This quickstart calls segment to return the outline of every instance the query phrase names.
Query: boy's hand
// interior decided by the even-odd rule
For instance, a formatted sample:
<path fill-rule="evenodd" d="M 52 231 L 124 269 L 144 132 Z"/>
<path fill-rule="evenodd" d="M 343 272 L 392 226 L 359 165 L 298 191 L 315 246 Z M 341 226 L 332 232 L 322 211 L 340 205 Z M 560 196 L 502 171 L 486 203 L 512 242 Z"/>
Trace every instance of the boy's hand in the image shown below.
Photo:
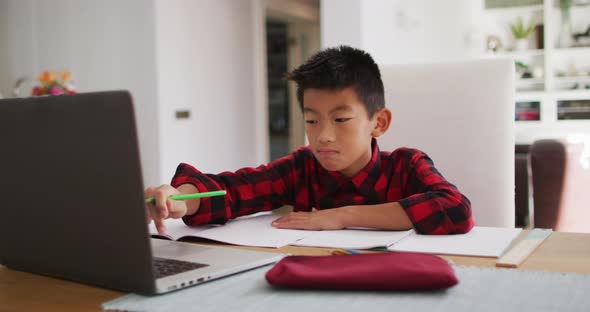
<path fill-rule="evenodd" d="M 153 220 L 159 234 L 165 234 L 165 226 L 163 221 L 168 218 L 180 218 L 187 214 L 189 210 L 193 213 L 197 211 L 200 201 L 199 199 L 190 200 L 193 209 L 190 209 L 187 205 L 189 201 L 182 200 L 170 200 L 168 197 L 185 193 L 194 193 L 198 191 L 193 185 L 182 185 L 177 189 L 169 185 L 162 185 L 157 187 L 149 187 L 144 191 L 146 199 L 152 197 L 155 199 L 155 203 L 146 202 L 146 207 L 148 219 L 148 223 Z"/>
<path fill-rule="evenodd" d="M 340 220 L 340 211 L 336 209 L 323 210 L 319 211 L 314 209 L 312 212 L 292 212 L 272 222 L 272 226 L 277 228 L 286 229 L 320 230 L 339 230 L 345 227 Z"/>

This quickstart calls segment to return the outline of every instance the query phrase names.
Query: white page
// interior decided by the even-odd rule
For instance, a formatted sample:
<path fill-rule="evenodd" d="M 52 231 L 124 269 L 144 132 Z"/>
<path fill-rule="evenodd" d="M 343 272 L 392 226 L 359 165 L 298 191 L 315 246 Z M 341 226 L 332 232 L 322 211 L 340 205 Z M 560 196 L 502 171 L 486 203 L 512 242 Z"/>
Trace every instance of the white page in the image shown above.
<path fill-rule="evenodd" d="M 347 230 L 329 231 L 321 231 L 313 232 L 308 236 L 292 244 L 297 246 L 320 247 L 351 249 L 366 249 L 378 247 L 386 247 L 400 240 L 410 234 L 413 231 L 381 231 L 373 230 L 345 229 Z"/>
<path fill-rule="evenodd" d="M 454 235 L 421 235 L 414 233 L 387 248 L 392 251 L 402 251 L 454 255 L 478 256 L 487 257 L 499 257 L 515 238 L 521 233 L 522 229 L 515 228 L 482 227 L 476 226 L 468 234 Z"/>
<path fill-rule="evenodd" d="M 166 237 L 176 240 L 185 237 L 195 237 L 208 239 L 230 244 L 259 247 L 268 247 L 277 248 L 288 245 L 310 234 L 310 231 L 298 230 L 278 229 L 271 226 L 271 222 L 280 217 L 278 216 L 265 212 L 230 220 L 224 225 L 210 225 L 188 226 L 180 219 L 168 219 L 164 221 L 166 226 Z M 154 235 L 158 235 L 157 230 L 153 222 L 149 224 L 149 232 Z"/>
<path fill-rule="evenodd" d="M 210 225 L 192 226 L 188 226 L 184 223 L 182 219 L 168 219 L 164 221 L 166 229 L 166 235 L 161 235 L 169 238 L 175 240 L 179 239 L 186 236 L 187 237 L 193 236 L 198 237 L 199 233 L 210 228 L 215 227 L 215 225 Z M 157 231 L 156 227 L 153 221 L 149 225 L 149 233 L 153 235 L 160 235 Z"/>
<path fill-rule="evenodd" d="M 244 217 L 229 221 L 226 225 L 213 228 L 200 232 L 198 236 L 222 242 L 238 245 L 261 247 L 270 247 L 277 248 L 288 245 L 311 234 L 311 231 L 300 230 L 278 229 L 271 226 L 272 221 L 280 217 L 272 214 L 265 214 L 259 215 Z"/>

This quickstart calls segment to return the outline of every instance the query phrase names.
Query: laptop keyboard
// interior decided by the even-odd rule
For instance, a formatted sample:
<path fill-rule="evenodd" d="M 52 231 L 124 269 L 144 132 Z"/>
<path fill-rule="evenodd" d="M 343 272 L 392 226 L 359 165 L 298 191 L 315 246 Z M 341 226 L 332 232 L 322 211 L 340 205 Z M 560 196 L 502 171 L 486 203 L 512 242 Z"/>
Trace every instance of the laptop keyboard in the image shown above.
<path fill-rule="evenodd" d="M 194 262 L 190 262 L 184 261 L 165 258 L 159 258 L 155 257 L 153 260 L 153 269 L 155 273 L 155 278 L 159 278 L 173 275 L 204 267 L 206 267 L 209 265 Z"/>

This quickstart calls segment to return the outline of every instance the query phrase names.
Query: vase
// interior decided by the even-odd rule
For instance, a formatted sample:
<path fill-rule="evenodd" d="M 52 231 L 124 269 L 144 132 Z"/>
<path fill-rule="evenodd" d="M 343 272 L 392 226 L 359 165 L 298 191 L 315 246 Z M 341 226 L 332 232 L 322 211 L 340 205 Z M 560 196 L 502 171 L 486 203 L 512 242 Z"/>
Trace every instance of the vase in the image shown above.
<path fill-rule="evenodd" d="M 561 9 L 561 26 L 559 31 L 558 42 L 557 44 L 558 48 L 567 48 L 572 47 L 573 43 L 571 20 L 570 9 Z"/>
<path fill-rule="evenodd" d="M 520 39 L 516 39 L 516 41 L 515 50 L 520 51 L 524 51 L 528 49 L 529 42 L 528 39 L 524 38 Z"/>

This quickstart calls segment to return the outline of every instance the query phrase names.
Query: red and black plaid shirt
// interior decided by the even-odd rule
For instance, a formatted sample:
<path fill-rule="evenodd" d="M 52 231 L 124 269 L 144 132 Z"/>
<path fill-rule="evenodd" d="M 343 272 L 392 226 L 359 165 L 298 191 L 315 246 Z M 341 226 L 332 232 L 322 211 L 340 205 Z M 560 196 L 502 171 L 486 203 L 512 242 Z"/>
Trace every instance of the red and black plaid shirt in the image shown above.
<path fill-rule="evenodd" d="M 201 198 L 199 211 L 193 215 L 183 217 L 185 224 L 194 225 L 208 223 L 224 223 L 230 219 L 262 211 L 268 211 L 286 205 L 292 205 L 295 211 L 311 211 L 313 207 L 320 210 L 352 205 L 370 205 L 397 202 L 405 209 L 417 232 L 427 234 L 444 234 L 467 233 L 474 225 L 469 200 L 459 192 L 456 187 L 444 179 L 434 166 L 432 160 L 424 153 L 416 149 L 400 148 L 392 152 L 380 152 L 376 140 L 373 140 L 372 160 L 355 177 L 347 177 L 339 173 L 325 170 L 317 161 L 308 147 L 303 147 L 291 154 L 266 165 L 255 168 L 244 168 L 234 172 L 225 172 L 218 174 L 204 174 L 188 164 L 179 164 L 171 184 L 175 187 L 188 183 L 194 185 L 201 192 L 227 189 L 227 195 L 222 197 Z"/>

